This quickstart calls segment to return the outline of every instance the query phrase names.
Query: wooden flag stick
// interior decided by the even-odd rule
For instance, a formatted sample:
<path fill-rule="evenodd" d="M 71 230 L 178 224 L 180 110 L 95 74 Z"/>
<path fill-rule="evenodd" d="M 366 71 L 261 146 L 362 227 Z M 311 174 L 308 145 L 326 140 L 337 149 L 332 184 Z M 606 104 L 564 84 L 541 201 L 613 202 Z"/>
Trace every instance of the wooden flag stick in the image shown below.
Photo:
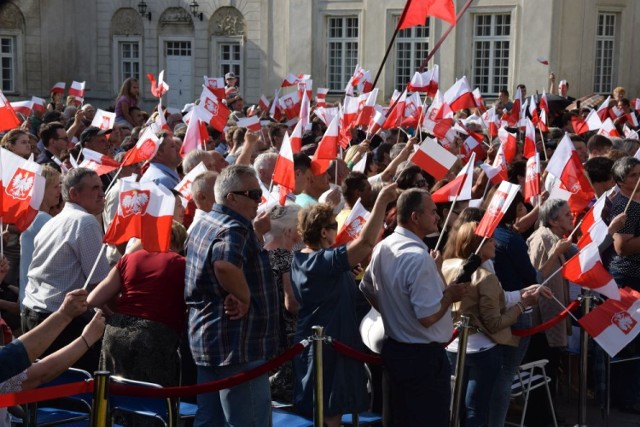
<path fill-rule="evenodd" d="M 446 228 L 452 212 L 454 211 L 454 208 L 458 198 L 458 194 L 456 194 L 453 201 L 442 228 L 440 235 L 434 248 L 437 251 L 444 235 Z"/>
<path fill-rule="evenodd" d="M 545 158 L 545 162 L 549 160 L 548 156 L 546 152 L 545 142 L 544 138 L 543 133 L 540 127 L 538 127 L 539 132 L 540 132 L 542 144 L 542 150 Z"/>

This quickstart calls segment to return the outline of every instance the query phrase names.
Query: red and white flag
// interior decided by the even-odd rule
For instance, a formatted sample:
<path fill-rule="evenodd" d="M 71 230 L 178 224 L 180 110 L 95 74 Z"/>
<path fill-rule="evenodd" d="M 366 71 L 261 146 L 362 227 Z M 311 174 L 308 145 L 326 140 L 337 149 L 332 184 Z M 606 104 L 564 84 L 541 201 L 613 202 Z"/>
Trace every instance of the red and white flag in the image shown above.
<path fill-rule="evenodd" d="M 169 85 L 164 81 L 164 69 L 159 74 L 158 81 L 156 82 L 155 78 L 152 73 L 147 73 L 147 77 L 150 82 L 150 89 L 151 93 L 154 97 L 159 98 L 163 96 L 169 89 Z"/>
<path fill-rule="evenodd" d="M 629 126 L 634 129 L 638 128 L 639 125 L 637 117 L 635 113 L 631 112 L 626 114 L 626 119 L 627 119 L 625 124 Z"/>
<path fill-rule="evenodd" d="M 606 238 L 608 234 L 608 227 L 603 218 L 603 214 L 605 211 L 606 202 L 610 192 L 606 192 L 601 195 L 593 206 L 585 215 L 580 225 L 580 228 L 582 235 L 577 244 L 579 248 L 583 248 L 593 242 L 599 246 Z"/>
<path fill-rule="evenodd" d="M 280 107 L 287 119 L 291 120 L 298 117 L 300 113 L 300 100 L 298 96 L 297 92 L 292 92 L 279 98 Z"/>
<path fill-rule="evenodd" d="M 136 144 L 125 156 L 123 162 L 123 166 L 127 166 L 143 162 L 150 160 L 154 157 L 158 150 L 160 143 L 159 139 L 150 127 L 147 127 L 140 136 Z"/>
<path fill-rule="evenodd" d="M 503 181 L 508 180 L 507 165 L 502 145 L 500 145 L 497 152 L 492 165 L 483 162 L 480 166 L 485 173 L 489 179 L 493 184 L 499 184 Z"/>
<path fill-rule="evenodd" d="M 326 88 L 318 88 L 316 91 L 316 106 L 318 107 L 322 107 L 326 106 L 326 97 L 330 89 Z"/>
<path fill-rule="evenodd" d="M 30 116 L 33 109 L 33 100 L 24 100 L 26 101 L 22 101 L 10 102 L 10 104 L 13 109 L 15 113 L 19 113 L 26 117 Z"/>
<path fill-rule="evenodd" d="M 543 57 L 537 57 L 536 61 L 537 60 L 540 63 L 544 65 L 549 65 L 549 60 L 547 58 Z"/>
<path fill-rule="evenodd" d="M 503 114 L 503 120 L 506 120 L 509 126 L 513 127 L 517 126 L 520 119 L 520 113 L 522 102 L 521 88 L 517 88 L 513 103 L 512 102 L 512 107 L 510 111 Z"/>
<path fill-rule="evenodd" d="M 630 139 L 634 139 L 639 140 L 640 138 L 637 131 L 633 130 L 626 125 L 628 124 L 625 124 L 623 128 L 623 131 L 625 138 Z"/>
<path fill-rule="evenodd" d="M 289 73 L 283 81 L 281 87 L 288 87 L 297 85 L 300 82 L 311 78 L 311 75 L 305 74 L 298 74 L 297 76 L 293 74 Z"/>
<path fill-rule="evenodd" d="M 84 98 L 85 88 L 85 81 L 81 82 L 73 81 L 68 92 L 68 95 L 73 96 L 75 96 L 79 98 Z"/>
<path fill-rule="evenodd" d="M 225 99 L 225 82 L 223 77 L 210 77 L 206 76 L 203 76 L 205 86 L 219 99 Z"/>
<path fill-rule="evenodd" d="M 354 205 L 340 230 L 338 231 L 334 247 L 338 247 L 356 239 L 359 235 L 370 214 L 363 206 L 359 197 Z"/>
<path fill-rule="evenodd" d="M 246 128 L 254 132 L 257 132 L 261 130 L 261 126 L 259 117 L 257 116 L 253 116 L 251 117 L 238 119 L 236 123 L 237 126 L 242 128 Z"/>
<path fill-rule="evenodd" d="M 582 164 L 571 140 L 566 133 L 556 148 L 556 149 L 547 166 L 546 171 L 550 174 L 559 179 L 561 183 L 561 187 L 571 193 L 568 202 L 572 213 L 579 214 L 593 200 L 594 194 L 593 188 L 586 175 Z"/>
<path fill-rule="evenodd" d="M 540 119 L 540 117 L 538 113 L 538 108 L 535 97 L 533 94 L 529 99 L 529 103 L 528 108 L 532 123 L 535 125 L 537 125 Z"/>
<path fill-rule="evenodd" d="M 365 174 L 366 169 L 366 165 L 368 156 L 368 152 L 365 152 L 361 159 L 355 164 L 351 170 L 353 171 L 351 172 L 359 172 Z"/>
<path fill-rule="evenodd" d="M 282 143 L 278 157 L 275 166 L 273 174 L 273 182 L 292 191 L 295 189 L 295 176 L 293 154 L 290 138 L 288 133 L 286 133 Z M 281 200 L 281 204 L 285 201 Z"/>
<path fill-rule="evenodd" d="M 415 128 L 417 127 L 422 116 L 423 107 L 421 98 L 419 93 L 415 92 L 407 97 L 403 114 L 400 125 L 402 127 L 408 127 Z"/>
<path fill-rule="evenodd" d="M 26 230 L 35 218 L 39 209 L 44 196 L 46 180 L 41 175 L 41 165 L 16 155 L 8 150 L 0 149 L 0 160 L 2 167 L 1 197 L 2 205 L 2 217 L 4 224 L 14 224 L 20 232 Z"/>
<path fill-rule="evenodd" d="M 598 130 L 598 135 L 602 135 L 608 137 L 608 138 L 615 137 L 621 137 L 611 118 L 606 118 L 603 122 L 601 127 L 599 131 Z"/>
<path fill-rule="evenodd" d="M 488 238 L 492 237 L 494 231 L 508 209 L 516 195 L 520 191 L 520 186 L 506 181 L 502 181 L 493 196 L 485 214 L 476 228 L 475 233 L 477 235 Z"/>
<path fill-rule="evenodd" d="M 602 104 L 598 107 L 597 112 L 598 115 L 603 123 L 609 116 L 610 118 L 610 109 L 609 107 L 611 99 L 611 96 L 608 96 Z"/>
<path fill-rule="evenodd" d="M 526 165 L 525 181 L 523 190 L 525 202 L 530 203 L 533 198 L 541 194 L 540 183 L 540 158 L 539 153 L 536 153 L 528 159 Z"/>
<path fill-rule="evenodd" d="M 482 112 L 486 111 L 486 107 L 484 103 L 484 101 L 479 88 L 475 88 L 472 92 L 474 99 L 475 102 L 480 111 L 481 112 Z"/>
<path fill-rule="evenodd" d="M 581 286 L 598 292 L 603 295 L 616 300 L 620 300 L 620 295 L 618 287 L 614 279 L 606 269 L 602 263 L 597 244 L 592 243 L 582 248 L 580 252 L 567 261 L 562 268 L 562 274 L 564 278 Z"/>
<path fill-rule="evenodd" d="M 381 130 L 386 118 L 385 114 L 381 111 L 376 111 L 368 126 L 366 134 L 368 140 L 375 135 Z"/>
<path fill-rule="evenodd" d="M 231 111 L 207 88 L 204 86 L 200 98 L 200 103 L 196 106 L 196 110 L 198 110 L 198 116 L 204 121 L 217 130 L 223 132 L 225 128 Z"/>
<path fill-rule="evenodd" d="M 310 114 L 311 106 L 310 99 L 307 95 L 307 91 L 305 89 L 302 93 L 302 98 L 300 104 L 300 108 L 298 117 L 301 125 L 302 129 L 307 129 L 310 124 Z"/>
<path fill-rule="evenodd" d="M 184 177 L 179 184 L 174 187 L 175 190 L 178 191 L 187 202 L 192 200 L 193 198 L 191 186 L 196 177 L 208 171 L 206 167 L 203 162 L 201 162 L 196 166 L 188 173 Z"/>
<path fill-rule="evenodd" d="M 355 120 L 355 126 L 367 126 L 370 122 L 375 112 L 375 108 L 378 92 L 378 88 L 374 88 L 371 92 L 361 95 L 362 100 L 361 98 L 358 102 L 358 111 L 357 116 Z"/>
<path fill-rule="evenodd" d="M 602 122 L 600 118 L 595 110 L 591 110 L 588 116 L 584 119 L 579 116 L 573 116 L 571 119 L 573 129 L 576 134 L 580 135 L 593 130 L 599 130 L 602 126 Z"/>
<path fill-rule="evenodd" d="M 441 203 L 455 201 L 470 200 L 472 197 L 473 173 L 475 158 L 475 153 L 472 153 L 471 158 L 458 174 L 456 178 L 438 190 L 432 193 L 432 198 L 435 203 Z"/>
<path fill-rule="evenodd" d="M 172 134 L 171 128 L 167 124 L 164 111 L 163 111 L 161 103 L 159 103 L 157 109 L 157 114 L 155 120 L 151 125 L 154 129 L 154 133 L 159 133 L 163 131 Z"/>
<path fill-rule="evenodd" d="M 409 28 L 418 25 L 425 25 L 427 17 L 431 16 L 448 22 L 454 26 L 456 22 L 455 6 L 453 0 L 408 0 L 399 19 L 397 28 L 402 29 Z"/>
<path fill-rule="evenodd" d="M 305 92 L 310 103 L 312 99 L 313 80 L 311 79 L 301 80 L 297 85 L 297 91 L 299 99 L 303 100 L 303 95 Z"/>
<path fill-rule="evenodd" d="M 334 117 L 339 116 L 339 111 L 338 107 L 333 107 L 329 108 L 325 107 L 317 107 L 314 109 L 314 113 L 327 127 Z"/>
<path fill-rule="evenodd" d="M 547 115 L 548 115 L 550 111 L 549 108 L 549 103 L 548 103 L 546 91 L 543 88 L 543 92 L 540 98 L 539 105 L 539 107 L 541 111 L 545 111 Z"/>
<path fill-rule="evenodd" d="M 210 138 L 207 128 L 207 124 L 202 117 L 202 110 L 198 108 L 192 109 L 190 120 L 189 120 L 183 142 L 180 148 L 180 154 L 184 156 L 195 149 L 206 150 L 206 143 Z"/>
<path fill-rule="evenodd" d="M 311 164 L 313 174 L 316 176 L 320 175 L 326 172 L 332 160 L 338 157 L 339 130 L 338 127 L 338 117 L 334 117 L 324 134 L 313 156 Z"/>
<path fill-rule="evenodd" d="M 118 211 L 104 237 L 103 242 L 115 245 L 126 243 L 132 238 L 139 238 L 144 249 L 150 252 L 168 252 L 170 247 L 172 221 L 175 207 L 175 197 L 171 191 L 163 186 L 159 186 L 152 182 L 138 183 L 124 180 L 120 186 Z"/>
<path fill-rule="evenodd" d="M 613 358 L 640 333 L 640 293 L 628 287 L 620 289 L 620 300 L 609 299 L 578 320 L 579 324 L 583 327 L 588 334 L 592 336 L 597 343 Z"/>
<path fill-rule="evenodd" d="M 535 127 L 532 121 L 527 117 L 525 120 L 525 135 L 523 147 L 523 156 L 528 159 L 535 155 L 537 151 L 536 148 L 536 138 Z"/>
<path fill-rule="evenodd" d="M 470 89 L 466 76 L 461 77 L 456 83 L 447 90 L 444 95 L 444 102 L 448 104 L 452 111 L 456 111 L 468 108 L 477 108 L 473 94 Z"/>
<path fill-rule="evenodd" d="M 435 140 L 427 137 L 411 158 L 411 162 L 419 166 L 428 173 L 438 180 L 443 179 L 456 161 L 457 157 L 443 147 Z"/>
<path fill-rule="evenodd" d="M 407 87 L 408 91 L 426 93 L 426 96 L 433 97 L 438 89 L 439 81 L 439 67 L 436 63 L 432 69 L 422 73 L 416 71 Z"/>
<path fill-rule="evenodd" d="M 100 176 L 111 172 L 120 167 L 120 163 L 113 159 L 107 156 L 85 147 L 82 149 L 83 159 L 82 163 L 78 166 L 90 169 L 96 172 Z"/>
<path fill-rule="evenodd" d="M 282 110 L 280 106 L 279 95 L 279 90 L 278 88 L 275 92 L 273 102 L 272 100 L 271 106 L 269 110 L 269 114 L 274 120 L 279 121 L 281 120 L 282 116 Z"/>
<path fill-rule="evenodd" d="M 46 110 L 46 102 L 43 98 L 35 97 L 37 96 L 32 96 L 33 110 L 37 113 L 44 113 Z"/>
<path fill-rule="evenodd" d="M 465 165 L 469 162 L 472 155 L 476 155 L 475 156 L 476 161 L 480 160 L 481 161 L 486 158 L 486 153 L 484 149 L 483 144 L 477 140 L 477 139 L 470 135 L 465 139 L 463 143 L 460 147 L 460 154 L 463 155 L 462 160 Z"/>
<path fill-rule="evenodd" d="M 21 123 L 11 105 L 7 99 L 0 90 L 0 132 L 13 129 L 19 127 Z"/>
<path fill-rule="evenodd" d="M 385 129 L 389 129 L 394 128 L 399 126 L 404 116 L 404 111 L 406 103 L 407 95 L 407 90 L 398 95 L 395 100 L 392 96 L 392 107 L 387 113 L 386 119 L 382 127 Z"/>
<path fill-rule="evenodd" d="M 112 113 L 98 108 L 92 121 L 90 126 L 97 127 L 103 130 L 112 129 L 115 123 L 116 113 Z"/>
<path fill-rule="evenodd" d="M 293 153 L 297 153 L 301 151 L 302 143 L 303 130 L 299 121 L 293 129 L 293 130 L 289 136 L 289 138 L 292 150 Z"/>
<path fill-rule="evenodd" d="M 369 71 L 364 69 L 357 63 L 354 72 L 352 76 L 348 82 L 345 88 L 345 94 L 352 96 L 354 95 L 354 88 L 356 88 L 360 94 L 366 93 L 373 89 L 373 82 Z"/>
<path fill-rule="evenodd" d="M 490 138 L 493 138 L 498 135 L 498 131 L 500 127 L 500 118 L 496 112 L 495 107 L 492 107 L 486 111 L 482 116 L 484 122 L 485 122 L 487 129 L 487 133 Z"/>
<path fill-rule="evenodd" d="M 269 101 L 267 97 L 263 94 L 260 98 L 258 104 L 258 106 L 263 113 L 266 112 L 268 112 L 269 108 Z"/>
<path fill-rule="evenodd" d="M 66 83 L 64 82 L 58 82 L 54 84 L 50 90 L 50 93 L 63 94 L 64 94 L 66 86 Z"/>
<path fill-rule="evenodd" d="M 498 131 L 498 137 L 503 148 L 506 163 L 508 164 L 512 163 L 517 153 L 517 138 L 515 134 L 509 132 L 504 128 L 500 128 Z"/>

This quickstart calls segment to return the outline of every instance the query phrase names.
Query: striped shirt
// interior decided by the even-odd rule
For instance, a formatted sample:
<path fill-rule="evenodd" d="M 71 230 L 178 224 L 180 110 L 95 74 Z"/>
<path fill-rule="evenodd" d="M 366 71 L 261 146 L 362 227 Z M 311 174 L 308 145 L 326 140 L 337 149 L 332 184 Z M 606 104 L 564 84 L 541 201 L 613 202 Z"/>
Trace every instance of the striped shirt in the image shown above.
<path fill-rule="evenodd" d="M 186 244 L 187 258 L 185 285 L 185 300 L 189 308 L 188 331 L 191 350 L 196 364 L 200 366 L 224 366 L 271 358 L 277 352 L 280 304 L 269 261 L 268 252 L 261 247 L 250 221 L 225 206 L 216 204 L 211 212 L 200 219 L 191 232 Z M 233 264 L 243 271 L 250 290 L 251 300 L 248 314 L 238 320 L 231 320 L 224 312 L 224 299 L 228 294 L 216 279 L 213 267 L 215 261 L 225 261 Z"/>

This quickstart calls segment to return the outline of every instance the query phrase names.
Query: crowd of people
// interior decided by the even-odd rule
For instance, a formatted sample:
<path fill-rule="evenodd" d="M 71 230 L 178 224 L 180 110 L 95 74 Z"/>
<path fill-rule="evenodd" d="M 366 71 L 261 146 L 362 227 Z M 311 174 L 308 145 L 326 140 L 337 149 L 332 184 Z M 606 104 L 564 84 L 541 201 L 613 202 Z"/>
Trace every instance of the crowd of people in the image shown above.
<path fill-rule="evenodd" d="M 340 426 L 342 415 L 371 409 L 371 382 L 375 409 L 383 413 L 384 426 L 449 425 L 451 392 L 450 376 L 459 350 L 458 338 L 450 342 L 455 322 L 464 314 L 471 318 L 472 331 L 468 341 L 461 415 L 467 427 L 505 425 L 513 375 L 522 361 L 547 358 L 552 391 L 560 378 L 561 353 L 570 346 L 577 329 L 568 319 L 530 338 L 512 334 L 556 317 L 580 290 L 555 272 L 577 251 L 578 234 L 572 232 L 590 206 L 601 196 L 609 198 L 606 219 L 610 237 L 601 247 L 602 258 L 619 284 L 640 291 L 640 194 L 635 189 L 640 173 L 636 114 L 622 88 L 616 88 L 609 103 L 620 137 L 590 132 L 574 134 L 572 117 L 586 117 L 592 110 L 550 110 L 550 128 L 536 132 L 536 151 L 549 160 L 567 132 L 596 196 L 579 213 L 571 210 L 567 200 L 545 190 L 533 201 L 518 193 L 488 240 L 474 233 L 497 187 L 480 165 L 493 163 L 501 143 L 483 123 L 483 107 L 454 111 L 455 132 L 441 144 L 458 158 L 443 179 L 413 163 L 411 156 L 428 134 L 417 126 L 393 126 L 371 135 L 359 126 L 348 129 L 348 149 L 321 169 L 312 157 L 329 125 L 316 116 L 302 135 L 300 150 L 292 154 L 294 184 L 279 202 L 272 176 L 295 124 L 271 117 L 269 112 L 244 105 L 234 73 L 226 74 L 225 101 L 232 113 L 224 130 L 208 126 L 204 147 L 180 154 L 187 129 L 182 113 L 141 110 L 139 81 L 127 79 L 114 103 L 115 125 L 107 129 L 90 126 L 97 109 L 70 95 L 63 106 L 61 94 L 53 92 L 45 113 L 35 111 L 1 137 L 2 148 L 26 159 L 33 155 L 41 166 L 47 187 L 37 216 L 24 232 L 11 225 L 3 232 L 1 312 L 8 334 L 0 354 L 0 392 L 14 392 L 38 386 L 71 365 L 93 372 L 99 369 L 129 378 L 170 386 L 223 379 L 260 365 L 312 334 L 312 326 L 322 325 L 326 334 L 359 351 L 381 354 L 382 372 L 371 366 L 372 380 L 364 364 L 324 346 L 324 412 L 326 426 Z M 270 426 L 272 399 L 291 403 L 298 413 L 311 418 L 314 408 L 314 350 L 311 346 L 272 373 L 222 391 L 197 395 L 196 426 Z M 103 237 L 117 213 L 122 181 L 152 182 L 171 190 L 175 198 L 169 253 L 146 251 L 138 238 L 121 245 L 103 245 Z M 123 166 L 116 176 L 78 167 L 85 148 L 120 162 L 159 113 L 166 123 L 156 155 L 144 163 Z M 483 136 L 474 166 L 471 200 L 435 202 L 431 195 L 453 180 L 468 159 L 464 145 L 470 131 Z M 617 379 L 615 402 L 626 410 L 640 413 L 640 363 L 631 362 Z M 526 168 L 522 137 L 507 167 L 507 180 L 524 187 Z M 200 163 L 207 169 L 193 180 L 189 202 L 175 187 Z M 500 116 L 513 114 L 514 103 L 505 89 L 491 107 Z M 239 119 L 257 114 L 261 117 L 259 132 L 236 126 Z M 526 425 L 547 425 L 551 414 L 540 405 Z M 350 213 L 361 206 L 369 215 L 353 234 Z M 478 267 L 461 282 L 460 272 L 475 257 Z M 568 82 L 560 81 L 558 95 L 568 100 Z M 624 351 L 639 354 L 637 339 Z M 194 366 L 195 375 L 180 375 Z M 524 100 L 526 85 L 517 86 Z"/>

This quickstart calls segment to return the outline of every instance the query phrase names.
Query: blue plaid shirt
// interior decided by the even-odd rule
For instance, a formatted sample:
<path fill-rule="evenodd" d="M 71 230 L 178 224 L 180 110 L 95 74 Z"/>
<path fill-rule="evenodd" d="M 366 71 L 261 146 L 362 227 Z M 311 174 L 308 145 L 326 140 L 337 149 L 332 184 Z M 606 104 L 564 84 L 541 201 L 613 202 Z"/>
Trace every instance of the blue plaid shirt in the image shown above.
<path fill-rule="evenodd" d="M 212 212 L 204 216 L 191 231 L 186 245 L 187 257 L 185 284 L 185 301 L 189 308 L 188 332 L 191 350 L 196 364 L 200 366 L 223 366 L 271 358 L 277 352 L 280 305 L 277 288 L 274 281 L 267 251 L 263 249 L 256 236 L 251 222 L 234 211 L 216 203 Z M 213 264 L 218 260 L 230 262 L 243 270 L 251 293 L 250 307 L 247 315 L 238 320 L 231 320 L 224 312 L 224 299 L 228 294 L 218 282 L 214 273 Z"/>

